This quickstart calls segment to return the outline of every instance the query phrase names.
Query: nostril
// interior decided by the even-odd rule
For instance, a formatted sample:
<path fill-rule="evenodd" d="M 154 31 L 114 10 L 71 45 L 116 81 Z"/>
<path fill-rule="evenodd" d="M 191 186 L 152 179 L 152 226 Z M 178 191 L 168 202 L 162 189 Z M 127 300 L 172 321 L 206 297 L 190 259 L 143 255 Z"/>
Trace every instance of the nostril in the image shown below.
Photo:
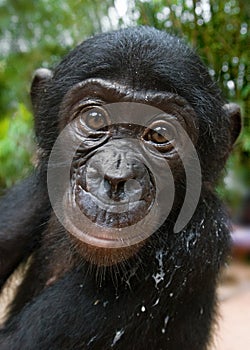
<path fill-rule="evenodd" d="M 104 178 L 104 187 L 106 191 L 109 191 L 111 187 L 110 181 L 108 179 Z"/>
<path fill-rule="evenodd" d="M 104 176 L 104 187 L 108 196 L 112 199 L 116 201 L 119 201 L 123 199 L 125 195 L 124 191 L 124 187 L 127 180 L 124 180 L 126 179 L 120 177 Z"/>
<path fill-rule="evenodd" d="M 108 183 L 112 186 L 118 186 L 119 184 L 123 184 L 128 180 L 127 176 L 125 177 L 116 175 L 118 176 L 114 176 L 106 174 L 104 176 L 104 180 L 110 182 Z"/>

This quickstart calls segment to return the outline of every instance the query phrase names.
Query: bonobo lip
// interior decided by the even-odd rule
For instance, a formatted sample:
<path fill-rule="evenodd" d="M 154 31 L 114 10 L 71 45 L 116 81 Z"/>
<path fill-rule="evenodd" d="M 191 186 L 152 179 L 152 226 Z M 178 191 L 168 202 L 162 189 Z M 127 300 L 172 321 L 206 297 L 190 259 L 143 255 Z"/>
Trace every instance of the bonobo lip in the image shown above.
<path fill-rule="evenodd" d="M 109 228 L 122 228 L 133 225 L 138 222 L 146 216 L 150 210 L 154 202 L 154 192 L 151 187 L 151 191 L 147 194 L 146 198 L 142 198 L 139 200 L 130 200 L 117 202 L 112 200 L 106 202 L 105 198 L 98 198 L 93 194 L 89 192 L 84 190 L 79 184 L 73 196 L 73 197 L 81 212 L 88 217 L 91 221 L 99 226 L 103 226 Z"/>
<path fill-rule="evenodd" d="M 148 214 L 143 217 L 141 222 L 128 227 L 128 221 L 122 221 L 127 224 L 122 227 L 122 222 L 120 227 L 114 227 L 112 220 L 108 226 L 108 220 L 100 222 L 101 224 L 94 222 L 81 211 L 79 204 L 76 203 L 73 193 L 68 191 L 64 194 L 63 203 L 64 213 L 63 220 L 68 231 L 79 240 L 95 247 L 106 248 L 110 249 L 113 248 L 121 248 L 133 246 L 147 239 L 152 233 L 151 224 L 152 226 L 152 218 L 157 217 L 158 206 L 153 198 L 150 206 L 148 206 Z M 84 196 L 90 195 L 84 190 L 82 192 L 82 198 L 84 201 Z M 142 201 L 132 203 L 136 206 L 140 205 Z M 119 212 L 118 217 L 123 218 Z"/>

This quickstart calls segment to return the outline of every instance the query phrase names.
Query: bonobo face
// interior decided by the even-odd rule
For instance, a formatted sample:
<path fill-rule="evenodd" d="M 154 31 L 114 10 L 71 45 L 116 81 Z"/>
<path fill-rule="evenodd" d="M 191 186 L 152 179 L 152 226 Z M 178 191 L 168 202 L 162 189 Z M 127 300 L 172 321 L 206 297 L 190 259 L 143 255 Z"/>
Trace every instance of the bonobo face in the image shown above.
<path fill-rule="evenodd" d="M 67 218 L 67 229 L 80 239 L 89 244 L 104 247 L 121 247 L 133 245 L 144 240 L 152 234 L 166 219 L 172 207 L 175 193 L 173 174 L 176 181 L 183 166 L 183 160 L 187 157 L 196 158 L 192 152 L 198 135 L 195 113 L 185 100 L 174 94 L 148 91 L 133 91 L 120 85 L 100 79 L 89 79 L 73 87 L 66 96 L 63 101 L 60 114 L 61 130 L 68 129 L 67 136 L 63 136 L 62 144 L 67 159 L 71 159 L 70 168 L 70 181 L 64 194 L 64 201 L 63 217 Z M 72 149 L 71 155 L 67 152 Z"/>
<path fill-rule="evenodd" d="M 48 157 L 48 190 L 53 211 L 82 253 L 93 262 L 99 264 L 112 264 L 133 254 L 135 245 L 142 245 L 151 234 L 155 233 L 147 246 L 166 239 L 166 231 L 177 234 L 189 223 L 198 205 L 201 189 L 213 188 L 240 130 L 240 110 L 233 104 L 225 104 L 218 88 L 211 79 L 207 70 L 195 53 L 178 38 L 152 28 L 140 27 L 99 35 L 85 41 L 68 54 L 56 68 L 53 73 L 43 69 L 38 71 L 33 80 L 31 94 L 35 115 L 35 125 L 38 142 L 47 165 Z"/>

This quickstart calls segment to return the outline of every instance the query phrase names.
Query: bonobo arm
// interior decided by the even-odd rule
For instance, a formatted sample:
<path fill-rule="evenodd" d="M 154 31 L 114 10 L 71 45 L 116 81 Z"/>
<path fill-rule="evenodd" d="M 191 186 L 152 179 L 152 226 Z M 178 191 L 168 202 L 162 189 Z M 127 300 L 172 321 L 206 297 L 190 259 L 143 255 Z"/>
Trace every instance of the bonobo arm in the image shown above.
<path fill-rule="evenodd" d="M 50 206 L 47 193 L 47 189 L 44 177 L 38 169 L 33 174 L 16 185 L 3 196 L 0 201 L 0 290 L 8 278 L 23 259 L 27 258 L 35 247 L 39 240 L 40 234 L 46 224 Z"/>

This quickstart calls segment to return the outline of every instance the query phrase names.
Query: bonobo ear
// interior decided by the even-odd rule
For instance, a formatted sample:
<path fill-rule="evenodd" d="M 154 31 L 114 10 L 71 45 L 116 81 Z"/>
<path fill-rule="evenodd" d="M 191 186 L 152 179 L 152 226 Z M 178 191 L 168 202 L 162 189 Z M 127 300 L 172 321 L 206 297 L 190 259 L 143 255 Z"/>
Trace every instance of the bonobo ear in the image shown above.
<path fill-rule="evenodd" d="M 45 87 L 46 83 L 52 78 L 53 74 L 51 70 L 44 68 L 38 68 L 34 73 L 32 82 L 31 86 L 30 97 L 31 95 L 31 100 L 34 112 L 36 112 L 41 93 Z"/>
<path fill-rule="evenodd" d="M 233 145 L 239 135 L 240 134 L 242 122 L 241 121 L 241 114 L 240 107 L 235 103 L 228 103 L 223 106 L 223 108 L 229 116 L 231 124 L 231 131 L 232 143 Z"/>

